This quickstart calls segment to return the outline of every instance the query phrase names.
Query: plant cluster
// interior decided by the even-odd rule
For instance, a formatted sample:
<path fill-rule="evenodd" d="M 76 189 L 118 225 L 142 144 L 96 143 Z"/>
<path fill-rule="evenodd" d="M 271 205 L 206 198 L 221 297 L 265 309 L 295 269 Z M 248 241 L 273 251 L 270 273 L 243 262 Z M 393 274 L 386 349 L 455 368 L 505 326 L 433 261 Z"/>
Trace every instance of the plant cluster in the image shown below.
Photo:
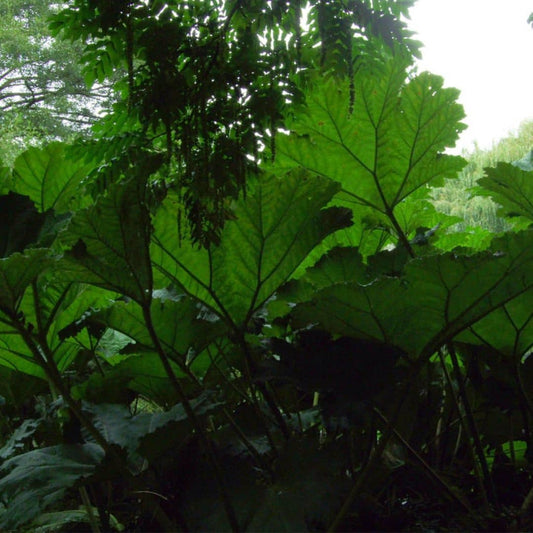
<path fill-rule="evenodd" d="M 531 154 L 516 164 L 501 163 L 487 169 L 473 193 L 493 197 L 509 227 L 504 233 L 447 232 L 457 219 L 436 211 L 431 190 L 458 175 L 466 160 L 444 153 L 464 127 L 456 89 L 443 88 L 443 78 L 409 69 L 416 46 L 400 20 L 412 2 L 311 2 L 304 27 L 302 4 L 279 1 L 178 2 L 73 0 L 52 22 L 56 30 L 85 40 L 86 71 L 102 81 L 123 68 L 122 99 L 96 127 L 92 139 L 73 145 L 58 143 L 28 150 L 0 172 L 0 373 L 3 385 L 0 410 L 0 527 L 7 530 L 258 531 L 528 529 L 533 501 L 533 307 L 533 169 Z"/>

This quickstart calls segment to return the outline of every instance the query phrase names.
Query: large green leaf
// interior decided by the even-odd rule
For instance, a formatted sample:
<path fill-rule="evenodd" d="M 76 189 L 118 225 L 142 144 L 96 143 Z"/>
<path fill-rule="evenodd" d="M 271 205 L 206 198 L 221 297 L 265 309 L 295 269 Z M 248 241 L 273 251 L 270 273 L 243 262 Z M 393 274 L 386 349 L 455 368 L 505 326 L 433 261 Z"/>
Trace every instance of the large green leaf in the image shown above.
<path fill-rule="evenodd" d="M 478 183 L 481 187 L 476 189 L 477 194 L 490 195 L 501 207 L 499 214 L 510 217 L 514 217 L 521 216 L 533 221 L 533 169 L 526 170 L 514 164 L 504 163 L 498 163 L 495 168 L 485 168 L 486 177 L 479 179 Z"/>
<path fill-rule="evenodd" d="M 171 382 L 158 354 L 154 352 L 143 352 L 136 354 L 131 354 L 127 356 L 119 355 L 109 361 L 112 366 L 106 370 L 105 374 L 94 373 L 84 382 L 72 388 L 72 395 L 77 399 L 83 399 L 92 403 L 117 403 L 129 405 L 135 396 L 140 395 L 161 406 L 166 407 L 175 404 L 178 399 Z M 184 373 L 179 366 L 171 361 L 170 365 L 174 374 L 179 378 L 184 377 Z"/>
<path fill-rule="evenodd" d="M 41 340 L 46 339 L 48 348 L 52 351 L 56 363 L 60 371 L 67 368 L 80 349 L 81 345 L 90 346 L 90 340 L 87 333 L 80 335 L 75 340 L 62 338 L 60 333 L 64 327 L 80 318 L 90 308 L 104 307 L 110 303 L 107 293 L 91 286 L 70 282 L 64 282 L 61 278 L 61 272 L 50 272 L 49 274 L 40 276 L 24 296 L 19 309 L 24 315 L 26 323 L 32 325 L 32 329 L 38 334 Z"/>
<path fill-rule="evenodd" d="M 143 180 L 131 180 L 116 185 L 109 190 L 106 196 L 100 197 L 95 205 L 76 213 L 71 222 L 64 238 L 76 244 L 66 254 L 61 268 L 65 280 L 83 282 L 124 294 L 139 302 L 149 301 L 151 297 L 152 275 L 148 249 L 151 225 L 146 200 L 146 189 Z"/>
<path fill-rule="evenodd" d="M 36 363 L 33 355 L 30 349 L 15 329 L 2 325 L 0 327 L 0 365 L 4 366 L 9 369 L 17 372 L 21 372 L 35 377 L 44 378 L 45 376 L 43 369 Z"/>
<path fill-rule="evenodd" d="M 423 191 L 429 183 L 436 184 L 446 177 L 453 178 L 465 163 L 461 158 L 442 154 L 445 147 L 454 145 L 459 133 L 464 127 L 459 121 L 464 117 L 463 108 L 455 102 L 459 92 L 454 89 L 443 89 L 443 79 L 425 72 L 406 82 L 405 65 L 400 61 L 394 60 L 380 68 L 359 71 L 355 77 L 355 96 L 353 111 L 349 113 L 350 89 L 347 84 L 331 80 L 315 89 L 308 96 L 306 113 L 299 114 L 290 125 L 292 133 L 287 136 L 279 136 L 277 144 L 278 159 L 275 165 L 279 170 L 297 165 L 337 181 L 342 185 L 341 197 L 348 205 L 363 206 L 386 218 L 392 230 L 398 230 L 397 223 L 406 234 L 408 230 L 397 213 L 398 206 L 416 191 Z"/>
<path fill-rule="evenodd" d="M 462 341 L 490 346 L 499 352 L 519 360 L 533 345 L 533 289 L 530 290 L 515 298 L 476 323 L 458 338 Z"/>
<path fill-rule="evenodd" d="M 25 255 L 15 254 L 6 259 L 0 260 L 0 319 L 3 323 L 0 327 L 0 365 L 35 376 L 44 377 L 43 371 L 37 364 L 30 348 L 20 335 L 15 323 L 23 324 L 29 334 L 30 329 L 36 343 L 41 343 L 45 340 L 60 371 L 68 367 L 80 349 L 79 343 L 62 339 L 57 334 L 65 325 L 78 319 L 89 307 L 104 304 L 105 294 L 91 287 L 60 281 L 56 272 L 42 272 L 48 266 L 54 266 L 54 261 L 46 256 L 46 250 L 35 249 L 27 251 Z"/>
<path fill-rule="evenodd" d="M 57 213 L 62 213 L 81 206 L 83 198 L 81 183 L 86 176 L 90 168 L 80 159 L 75 160 L 67 157 L 65 145 L 55 142 L 43 148 L 30 148 L 19 156 L 15 162 L 13 171 L 15 191 L 19 193 L 30 197 L 41 212 L 45 212 L 52 209 Z"/>
<path fill-rule="evenodd" d="M 104 456 L 103 450 L 96 444 L 88 443 L 81 445 L 60 445 L 31 451 L 14 457 L 4 462 L 0 469 L 0 494 L 6 505 L 6 509 L 0 516 L 0 526 L 8 530 L 14 530 L 31 520 L 45 509 L 59 500 L 64 496 L 66 490 L 82 479 L 91 475 Z"/>
<path fill-rule="evenodd" d="M 304 326 L 310 323 L 319 323 L 323 328 L 338 334 L 379 340 L 402 348 L 410 355 L 427 354 L 502 306 L 531 290 L 533 286 L 533 232 L 528 231 L 514 235 L 508 235 L 494 242 L 497 252 L 488 252 L 467 256 L 448 254 L 419 258 L 407 264 L 401 277 L 381 277 L 370 283 L 360 283 L 348 270 L 344 281 L 339 277 L 343 270 L 337 268 L 336 283 L 320 289 L 321 283 L 316 286 L 317 290 L 310 299 L 310 288 L 320 276 L 313 270 L 292 288 L 291 295 L 293 302 L 303 301 L 291 313 L 297 325 Z M 332 265 L 318 264 L 317 269 L 327 267 L 332 273 Z"/>
<path fill-rule="evenodd" d="M 222 233 L 220 246 L 207 249 L 199 249 L 186 242 L 180 242 L 176 220 L 178 206 L 176 198 L 168 198 L 158 212 L 154 222 L 155 229 L 152 250 L 152 259 L 156 268 L 163 274 L 160 283 L 165 285 L 172 282 L 236 324 L 246 323 L 254 311 L 261 306 L 294 271 L 312 249 L 329 234 L 350 224 L 349 210 L 325 206 L 339 189 L 338 185 L 330 180 L 312 175 L 305 171 L 293 171 L 281 180 L 271 176 L 261 178 L 246 198 L 238 203 L 234 212 L 236 219 L 227 223 Z"/>
<path fill-rule="evenodd" d="M 225 325 L 219 320 L 206 320 L 201 318 L 202 311 L 196 301 L 184 295 L 178 296 L 174 295 L 168 291 L 156 291 L 150 308 L 153 325 L 159 340 L 167 355 L 185 365 L 191 348 L 195 353 L 201 352 L 216 337 L 226 333 Z M 139 350 L 155 350 L 150 332 L 146 324 L 142 310 L 139 305 L 132 301 L 115 301 L 112 305 L 86 314 L 83 320 L 77 321 L 75 327 L 77 331 L 86 325 L 90 325 L 110 328 L 127 336 L 139 345 Z"/>

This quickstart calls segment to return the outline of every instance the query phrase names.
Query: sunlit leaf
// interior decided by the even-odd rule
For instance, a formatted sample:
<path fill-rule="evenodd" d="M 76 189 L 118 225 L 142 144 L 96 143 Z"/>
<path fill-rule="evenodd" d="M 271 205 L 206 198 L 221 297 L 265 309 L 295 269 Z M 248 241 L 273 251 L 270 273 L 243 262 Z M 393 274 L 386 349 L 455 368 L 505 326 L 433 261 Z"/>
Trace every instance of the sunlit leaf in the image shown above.
<path fill-rule="evenodd" d="M 402 202 L 415 192 L 423 191 L 428 184 L 439 184 L 444 177 L 453 178 L 465 163 L 462 158 L 442 154 L 446 146 L 453 146 L 463 126 L 459 121 L 465 116 L 462 107 L 456 103 L 458 90 L 443 88 L 443 79 L 428 73 L 423 73 L 406 82 L 404 66 L 401 61 L 391 61 L 383 67 L 359 71 L 355 77 L 355 98 L 353 112 L 349 113 L 349 86 L 332 80 L 309 93 L 307 112 L 297 116 L 290 125 L 291 135 L 278 137 L 278 159 L 274 167 L 281 169 L 299 166 L 337 181 L 343 186 L 340 196 L 347 205 L 364 206 L 384 217 L 392 231 L 410 233 L 400 212 Z"/>
<path fill-rule="evenodd" d="M 296 171 L 280 180 L 274 177 L 263 177 L 248 194 L 245 200 L 240 201 L 234 210 L 235 220 L 227 223 L 222 233 L 220 246 L 207 249 L 199 249 L 186 242 L 180 243 L 176 220 L 177 206 L 172 197 L 166 201 L 155 217 L 155 230 L 152 249 L 152 259 L 156 268 L 164 275 L 159 283 L 174 283 L 184 290 L 236 324 L 246 323 L 252 315 L 294 271 L 312 249 L 326 236 L 336 230 L 350 224 L 349 212 L 345 209 L 325 206 L 338 190 L 338 185 L 327 179 L 315 177 L 304 171 Z"/>
<path fill-rule="evenodd" d="M 30 148 L 19 156 L 15 162 L 13 171 L 14 177 L 14 190 L 19 193 L 30 197 L 41 213 L 52 209 L 57 213 L 62 213 L 81 206 L 83 202 L 81 183 L 86 176 L 90 168 L 83 161 L 68 158 L 64 144 L 53 142 L 42 148 Z"/>

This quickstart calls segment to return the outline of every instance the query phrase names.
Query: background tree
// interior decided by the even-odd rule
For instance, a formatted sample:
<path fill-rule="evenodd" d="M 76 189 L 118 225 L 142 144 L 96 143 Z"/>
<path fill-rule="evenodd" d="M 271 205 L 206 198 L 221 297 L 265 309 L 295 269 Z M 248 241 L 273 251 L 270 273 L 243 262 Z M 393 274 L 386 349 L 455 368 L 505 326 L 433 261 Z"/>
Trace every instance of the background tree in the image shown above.
<path fill-rule="evenodd" d="M 55 139 L 70 139 L 79 134 L 86 132 L 104 107 L 109 105 L 110 91 L 103 85 L 88 87 L 84 79 L 79 62 L 82 52 L 82 44 L 53 39 L 48 28 L 48 18 L 61 7 L 61 3 L 51 3 L 44 0 L 4 0 L 0 5 L 0 144 L 3 162 L 10 163 L 25 146 Z"/>
<path fill-rule="evenodd" d="M 479 179 L 483 177 L 485 168 L 493 166 L 498 162 L 505 162 L 509 163 L 520 160 L 533 149 L 533 122 L 526 120 L 520 127 L 516 133 L 503 138 L 488 149 L 482 149 L 478 147 L 471 151 L 462 153 L 469 163 L 461 172 L 458 179 L 449 179 L 444 186 L 433 191 L 434 203 L 438 210 L 449 215 L 458 217 L 462 220 L 450 229 L 453 231 L 460 231 L 480 229 L 495 233 L 509 229 L 508 221 L 497 215 L 498 206 L 492 199 L 476 195 L 473 190 Z"/>

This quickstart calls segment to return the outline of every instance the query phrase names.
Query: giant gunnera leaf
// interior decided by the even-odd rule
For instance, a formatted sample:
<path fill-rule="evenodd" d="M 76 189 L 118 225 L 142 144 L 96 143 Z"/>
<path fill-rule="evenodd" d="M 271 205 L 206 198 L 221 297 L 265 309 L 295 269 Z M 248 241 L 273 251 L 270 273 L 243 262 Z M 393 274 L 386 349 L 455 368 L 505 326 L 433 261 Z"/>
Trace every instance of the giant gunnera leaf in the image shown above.
<path fill-rule="evenodd" d="M 167 291 L 155 291 L 150 309 L 155 331 L 159 342 L 169 357 L 184 367 L 187 363 L 189 352 L 199 353 L 216 337 L 226 333 L 225 324 L 219 320 L 207 320 L 202 317 L 202 310 L 196 301 L 184 295 L 175 295 Z M 61 339 L 76 334 L 86 326 L 105 328 L 119 332 L 134 342 L 140 352 L 155 351 L 152 338 L 143 316 L 143 310 L 133 301 L 126 302 L 118 300 L 106 307 L 86 312 L 83 318 L 68 326 L 60 334 Z"/>
<path fill-rule="evenodd" d="M 454 145 L 464 125 L 460 121 L 464 116 L 463 107 L 456 102 L 458 95 L 457 89 L 443 88 L 443 78 L 425 72 L 407 81 L 405 66 L 402 61 L 392 60 L 380 68 L 373 65 L 372 70 L 361 69 L 355 76 L 353 109 L 350 109 L 350 88 L 348 83 L 332 79 L 313 89 L 307 97 L 307 110 L 299 113 L 289 125 L 291 135 L 279 135 L 277 139 L 277 160 L 274 166 L 280 172 L 287 168 L 302 167 L 319 175 L 328 177 L 340 183 L 342 188 L 339 197 L 354 210 L 355 228 L 366 219 L 374 219 L 389 232 L 398 235 L 409 234 L 410 229 L 398 212 L 403 202 L 416 192 L 427 194 L 427 186 L 439 184 L 443 178 L 454 178 L 465 163 L 461 157 L 442 154 L 445 148 Z"/>
<path fill-rule="evenodd" d="M 304 327 L 310 324 L 319 324 L 322 328 L 340 335 L 371 339 L 397 346 L 412 356 L 432 353 L 440 346 L 518 297 L 531 292 L 533 285 L 533 231 L 526 231 L 516 234 L 508 234 L 494 242 L 492 251 L 462 256 L 452 253 L 412 259 L 397 276 L 382 276 L 370 282 L 345 269 L 346 259 L 342 254 L 331 255 L 330 260 L 320 262 L 300 280 L 292 283 L 288 294 L 294 326 Z M 333 282 L 326 286 L 320 271 L 326 269 Z M 341 261 L 339 268 L 334 268 L 333 261 Z"/>
<path fill-rule="evenodd" d="M 325 206 L 339 190 L 339 185 L 329 179 L 314 175 L 304 170 L 294 170 L 281 179 L 271 176 L 264 176 L 251 186 L 246 198 L 239 201 L 235 207 L 233 220 L 227 223 L 221 235 L 220 245 L 201 249 L 188 242 L 180 242 L 177 220 L 178 199 L 170 195 L 156 214 L 151 255 L 155 267 L 160 273 L 158 281 L 163 287 L 172 282 L 235 324 L 246 323 L 254 311 L 262 305 L 293 272 L 315 246 L 331 233 L 350 224 L 350 211 L 344 208 Z"/>
<path fill-rule="evenodd" d="M 61 267 L 65 281 L 83 282 L 126 295 L 138 302 L 150 301 L 151 296 L 152 276 L 148 248 L 150 237 L 150 218 L 145 197 L 146 193 L 145 184 L 140 180 L 131 180 L 114 186 L 92 206 L 76 213 L 63 237 L 66 242 L 75 243 L 66 254 Z"/>
<path fill-rule="evenodd" d="M 50 144 L 43 148 L 32 147 L 21 154 L 15 161 L 13 172 L 14 191 L 30 197 L 41 213 L 52 209 L 57 213 L 63 213 L 72 209 L 79 208 L 82 204 L 83 196 L 80 192 L 81 181 L 85 178 L 90 168 L 82 159 L 71 159 L 67 157 L 65 145 L 57 142 Z"/>

